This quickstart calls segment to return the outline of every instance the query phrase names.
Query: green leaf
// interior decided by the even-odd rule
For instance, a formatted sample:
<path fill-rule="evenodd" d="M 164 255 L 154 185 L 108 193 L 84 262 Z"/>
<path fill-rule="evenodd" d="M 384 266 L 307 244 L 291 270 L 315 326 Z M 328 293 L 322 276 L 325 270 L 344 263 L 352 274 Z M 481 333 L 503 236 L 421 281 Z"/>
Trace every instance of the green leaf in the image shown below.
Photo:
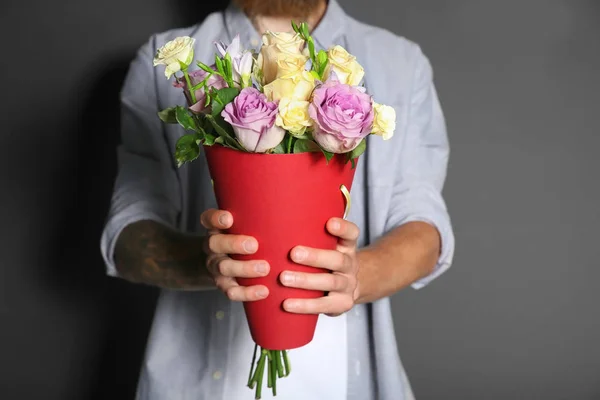
<path fill-rule="evenodd" d="M 178 167 L 181 167 L 184 163 L 194 161 L 198 156 L 200 151 L 198 142 L 197 141 L 197 134 L 186 134 L 179 138 L 176 144 L 175 157 L 176 162 Z"/>
<path fill-rule="evenodd" d="M 322 149 L 321 150 L 325 156 L 328 163 L 333 157 L 334 155 L 334 153 L 329 152 Z"/>
<path fill-rule="evenodd" d="M 178 62 L 180 66 L 181 71 L 187 71 L 187 68 L 190 66 L 186 64 L 180 60 L 178 60 Z"/>
<path fill-rule="evenodd" d="M 312 139 L 310 135 L 305 132 L 305 128 L 302 132 L 293 132 L 289 131 L 290 135 L 298 139 L 308 139 L 308 140 Z"/>
<path fill-rule="evenodd" d="M 239 94 L 240 90 L 237 88 L 225 88 L 214 91 L 212 107 L 212 115 L 215 117 L 221 114 L 226 105 L 233 101 Z"/>
<path fill-rule="evenodd" d="M 313 70 L 310 71 L 310 72 L 313 77 L 318 80 L 321 80 L 321 76 L 320 75 L 317 71 Z"/>
<path fill-rule="evenodd" d="M 357 158 L 365 152 L 366 148 L 366 139 L 363 139 L 357 147 L 349 153 L 348 157 L 353 160 Z"/>
<path fill-rule="evenodd" d="M 321 50 L 318 52 L 317 59 L 320 66 L 321 66 L 326 63 L 326 62 L 328 59 L 327 53 L 323 50 Z"/>
<path fill-rule="evenodd" d="M 217 71 L 223 76 L 225 75 L 225 71 L 224 71 L 222 59 L 217 55 L 215 55 L 215 64 L 217 68 Z"/>
<path fill-rule="evenodd" d="M 161 120 L 166 123 L 174 124 L 178 123 L 176 116 L 176 108 L 174 107 L 170 107 L 159 112 L 158 115 Z"/>
<path fill-rule="evenodd" d="M 285 141 L 282 141 L 274 148 L 269 151 L 273 154 L 286 154 L 286 148 L 284 142 Z"/>
<path fill-rule="evenodd" d="M 210 74 L 214 74 L 215 72 L 212 68 L 205 64 L 201 62 L 197 62 L 198 67 L 205 71 L 206 72 Z"/>
<path fill-rule="evenodd" d="M 317 62 L 318 64 L 318 61 L 315 56 L 315 50 L 314 43 L 312 39 L 313 38 L 309 38 L 308 43 L 308 45 L 310 56 L 312 60 Z"/>
<path fill-rule="evenodd" d="M 216 117 L 211 115 L 206 115 L 207 120 L 212 124 L 217 134 L 222 138 L 224 146 L 225 145 L 232 148 L 246 151 L 238 142 L 232 134 L 228 133 L 226 128 L 222 125 L 226 124 L 220 116 Z"/>
<path fill-rule="evenodd" d="M 294 32 L 299 33 L 300 33 L 300 32 L 296 23 L 292 20 L 291 22 Z"/>
<path fill-rule="evenodd" d="M 308 28 L 308 24 L 303 22 L 301 25 L 301 28 L 303 33 L 306 39 L 310 37 L 310 33 Z"/>
<path fill-rule="evenodd" d="M 210 134 L 205 134 L 204 137 L 204 142 L 203 144 L 207 146 L 212 146 L 215 142 L 216 139 L 221 137 L 215 137 L 214 135 Z"/>
<path fill-rule="evenodd" d="M 190 114 L 187 108 L 180 106 L 176 106 L 176 117 L 177 121 L 184 129 L 189 130 L 197 130 L 196 124 L 193 118 Z"/>
<path fill-rule="evenodd" d="M 311 152 L 318 152 L 322 150 L 320 148 L 314 141 L 310 140 L 304 139 L 300 139 L 295 142 L 293 149 L 294 154 L 298 153 Z"/>

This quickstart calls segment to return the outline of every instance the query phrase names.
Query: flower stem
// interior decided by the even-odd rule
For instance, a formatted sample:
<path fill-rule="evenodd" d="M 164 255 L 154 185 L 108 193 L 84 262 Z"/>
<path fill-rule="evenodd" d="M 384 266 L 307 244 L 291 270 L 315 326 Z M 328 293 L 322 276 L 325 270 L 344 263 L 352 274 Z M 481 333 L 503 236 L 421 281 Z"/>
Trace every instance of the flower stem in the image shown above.
<path fill-rule="evenodd" d="M 254 362 L 255 364 L 257 354 L 258 346 L 259 345 L 255 344 L 254 352 L 251 364 L 251 367 L 248 380 L 248 387 L 253 388 L 253 379 Z"/>
<path fill-rule="evenodd" d="M 196 101 L 195 90 L 192 90 L 193 88 L 191 84 L 191 81 L 188 74 L 187 69 L 186 69 L 182 71 L 184 75 L 187 85 L 188 90 L 190 94 L 193 103 L 192 105 L 196 104 L 197 100 Z"/>
<path fill-rule="evenodd" d="M 283 357 L 285 369 L 285 376 L 289 376 L 289 375 L 291 371 L 290 364 L 288 358 L 286 349 L 281 352 L 283 353 Z"/>
<path fill-rule="evenodd" d="M 258 345 L 255 345 L 255 350 L 252 361 L 248 384 L 248 388 L 255 390 L 255 399 L 261 399 L 262 393 L 262 388 L 264 380 L 264 374 L 267 373 L 267 387 L 272 390 L 273 396 L 277 396 L 277 379 L 282 378 L 289 375 L 290 369 L 290 364 L 285 350 L 268 350 L 261 347 L 259 360 L 256 362 L 256 356 L 258 349 Z M 284 365 L 285 367 L 285 375 L 284 372 Z"/>

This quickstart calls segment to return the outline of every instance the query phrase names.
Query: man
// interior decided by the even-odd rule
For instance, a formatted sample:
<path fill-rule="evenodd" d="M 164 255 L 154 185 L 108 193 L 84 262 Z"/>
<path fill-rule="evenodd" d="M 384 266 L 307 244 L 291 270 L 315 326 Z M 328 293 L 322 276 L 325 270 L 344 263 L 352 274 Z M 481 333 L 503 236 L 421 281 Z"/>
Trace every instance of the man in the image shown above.
<path fill-rule="evenodd" d="M 318 49 L 341 44 L 364 65 L 367 90 L 380 102 L 395 107 L 397 114 L 397 129 L 391 141 L 371 140 L 358 166 L 352 192 L 352 208 L 348 221 L 332 218 L 326 228 L 340 239 L 336 251 L 297 247 L 291 252 L 294 261 L 323 268 L 324 273 L 311 275 L 285 273 L 281 275 L 283 285 L 326 291 L 329 295 L 315 300 L 286 300 L 284 307 L 288 312 L 321 314 L 313 343 L 290 352 L 293 373 L 278 382 L 279 399 L 394 400 L 414 398 L 398 356 L 388 296 L 407 286 L 421 288 L 450 267 L 455 246 L 450 220 L 441 194 L 449 152 L 444 119 L 433 84 L 430 64 L 417 45 L 383 30 L 359 22 L 347 16 L 335 0 L 239 0 L 222 13 L 213 13 L 199 25 L 154 35 L 140 50 L 131 65 L 122 93 L 122 144 L 119 148 L 119 169 L 110 212 L 102 238 L 102 251 L 109 275 L 162 288 L 139 382 L 137 398 L 141 400 L 251 399 L 254 393 L 245 386 L 254 345 L 248 332 L 241 301 L 255 301 L 269 295 L 265 287 L 240 287 L 234 278 L 267 275 L 270 265 L 262 260 L 243 262 L 233 261 L 226 254 L 253 254 L 260 244 L 253 238 L 220 233 L 234 223 L 231 213 L 217 210 L 204 158 L 178 169 L 173 162 L 174 143 L 183 132 L 175 125 L 165 125 L 157 118 L 157 111 L 186 100 L 151 64 L 155 51 L 169 40 L 186 35 L 196 38 L 195 58 L 209 63 L 214 54 L 214 41 L 229 42 L 238 33 L 246 47 L 258 48 L 262 31 L 290 31 L 290 18 L 310 24 Z M 264 390 L 262 398 L 270 398 L 270 391 Z"/>

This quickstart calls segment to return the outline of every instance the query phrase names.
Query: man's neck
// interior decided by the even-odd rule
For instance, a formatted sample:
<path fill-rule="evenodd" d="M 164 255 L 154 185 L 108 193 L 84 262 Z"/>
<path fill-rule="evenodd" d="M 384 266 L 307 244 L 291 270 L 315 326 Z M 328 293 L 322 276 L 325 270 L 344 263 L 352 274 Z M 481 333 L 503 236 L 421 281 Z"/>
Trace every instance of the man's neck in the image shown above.
<path fill-rule="evenodd" d="M 292 32 L 291 22 L 292 20 L 298 23 L 305 22 L 307 23 L 311 31 L 315 29 L 322 19 L 326 12 L 327 8 L 327 1 L 323 0 L 318 7 L 310 14 L 306 17 L 282 16 L 262 16 L 258 15 L 251 18 L 251 20 L 256 30 L 262 35 L 267 31 L 276 32 Z"/>

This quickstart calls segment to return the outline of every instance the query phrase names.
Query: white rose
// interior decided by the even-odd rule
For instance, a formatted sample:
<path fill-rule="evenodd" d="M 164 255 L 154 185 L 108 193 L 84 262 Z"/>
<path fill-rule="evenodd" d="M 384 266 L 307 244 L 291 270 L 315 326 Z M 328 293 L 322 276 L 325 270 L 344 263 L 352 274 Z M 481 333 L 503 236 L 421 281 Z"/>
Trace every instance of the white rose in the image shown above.
<path fill-rule="evenodd" d="M 268 32 L 263 35 L 263 44 L 257 59 L 257 67 L 261 72 L 262 80 L 262 84 L 266 85 L 272 82 L 279 77 L 300 71 L 305 65 L 309 58 L 302 50 L 305 42 L 298 34 L 286 33 L 278 33 Z"/>
<path fill-rule="evenodd" d="M 276 119 L 276 125 L 295 134 L 303 134 L 312 124 L 309 114 L 309 101 L 296 100 L 288 98 L 282 98 L 279 103 L 278 108 L 278 113 Z"/>
<path fill-rule="evenodd" d="M 332 70 L 335 72 L 338 78 L 341 83 L 356 86 L 360 84 L 364 76 L 364 68 L 356 61 L 356 57 L 350 54 L 341 46 L 337 45 L 329 49 L 327 53 L 329 62 L 328 63 L 324 73 L 324 79 L 327 80 Z"/>
<path fill-rule="evenodd" d="M 372 133 L 376 135 L 382 136 L 383 140 L 387 140 L 392 137 L 396 128 L 396 113 L 394 108 L 389 106 L 380 104 L 374 103 L 373 107 L 374 111 L 374 119 Z"/>
<path fill-rule="evenodd" d="M 182 36 L 170 41 L 160 48 L 157 51 L 153 61 L 153 66 L 162 65 L 166 65 L 165 75 L 168 79 L 175 73 L 181 70 L 180 62 L 187 66 L 193 61 L 194 53 L 193 47 L 196 39 L 186 36 Z"/>

